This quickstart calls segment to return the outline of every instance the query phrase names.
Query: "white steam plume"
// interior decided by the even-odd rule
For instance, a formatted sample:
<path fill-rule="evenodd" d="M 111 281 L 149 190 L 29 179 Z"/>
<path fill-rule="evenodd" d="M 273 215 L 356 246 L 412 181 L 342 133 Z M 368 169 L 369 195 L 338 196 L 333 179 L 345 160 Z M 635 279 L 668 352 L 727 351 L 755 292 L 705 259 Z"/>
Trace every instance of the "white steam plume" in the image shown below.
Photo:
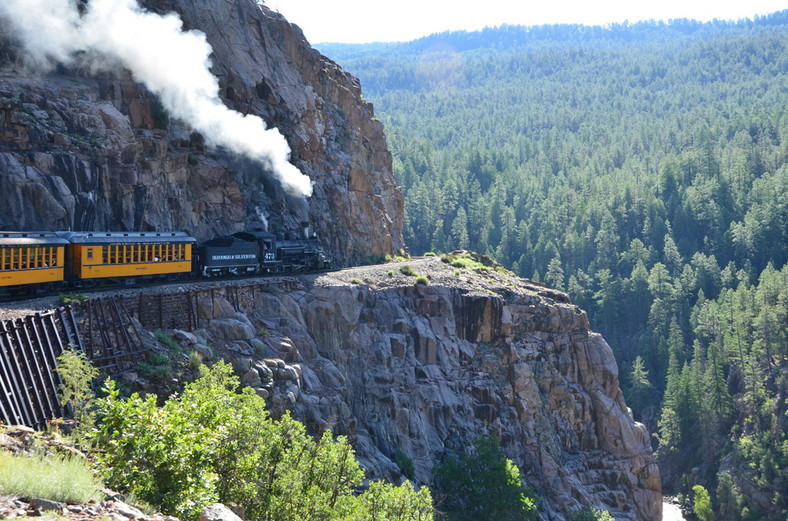
<path fill-rule="evenodd" d="M 285 138 L 275 129 L 267 129 L 263 120 L 255 115 L 243 115 L 226 107 L 219 97 L 218 81 L 209 70 L 211 48 L 202 32 L 194 31 L 183 32 L 181 20 L 174 14 L 163 16 L 142 9 L 135 0 L 90 0 L 85 13 L 80 16 L 75 0 L 0 0 L 0 16 L 7 19 L 37 63 L 43 65 L 59 62 L 65 64 L 73 63 L 80 52 L 95 54 L 111 62 L 112 66 L 120 65 L 129 69 L 135 78 L 158 96 L 168 112 L 202 134 L 210 145 L 221 146 L 260 162 L 273 171 L 287 193 L 299 197 L 308 197 L 313 193 L 310 179 L 289 162 L 290 150 Z"/>

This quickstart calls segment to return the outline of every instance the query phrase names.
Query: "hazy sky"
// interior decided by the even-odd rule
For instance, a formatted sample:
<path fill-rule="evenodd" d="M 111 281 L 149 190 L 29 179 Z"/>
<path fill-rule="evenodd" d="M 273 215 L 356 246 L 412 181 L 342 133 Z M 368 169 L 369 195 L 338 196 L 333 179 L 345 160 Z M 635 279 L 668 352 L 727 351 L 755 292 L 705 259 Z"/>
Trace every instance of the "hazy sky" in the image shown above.
<path fill-rule="evenodd" d="M 300 26 L 310 43 L 340 42 L 353 43 L 379 41 L 407 41 L 434 33 L 449 30 L 474 30 L 503 24 L 520 25 L 535 25 L 559 23 L 579 23 L 587 25 L 602 25 L 615 22 L 649 20 L 668 20 L 674 18 L 690 18 L 704 21 L 716 18 L 724 20 L 750 18 L 757 14 L 766 14 L 788 8 L 788 0 L 532 0 L 398 0 L 394 1 L 354 0 L 265 0 L 268 7 L 281 13 L 291 22 Z"/>

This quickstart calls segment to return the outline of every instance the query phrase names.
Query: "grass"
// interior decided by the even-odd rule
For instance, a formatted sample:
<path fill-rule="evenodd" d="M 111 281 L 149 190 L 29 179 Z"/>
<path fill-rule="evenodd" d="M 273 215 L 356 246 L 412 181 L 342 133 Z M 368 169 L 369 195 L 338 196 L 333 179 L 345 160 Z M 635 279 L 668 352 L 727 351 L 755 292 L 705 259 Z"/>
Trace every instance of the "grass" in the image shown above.
<path fill-rule="evenodd" d="M 188 368 L 194 371 L 198 371 L 200 367 L 203 363 L 203 358 L 201 354 L 195 350 L 189 351 L 188 360 Z"/>
<path fill-rule="evenodd" d="M 102 499 L 101 489 L 103 485 L 92 472 L 85 460 L 75 457 L 68 458 L 60 457 L 48 458 L 20 456 L 0 452 L 0 494 L 18 494 L 26 498 L 40 498 L 69 503 L 86 503 Z"/>
<path fill-rule="evenodd" d="M 174 339 L 165 333 L 161 331 L 156 331 L 154 334 L 157 340 L 162 344 L 170 349 L 175 351 L 179 353 L 184 353 L 184 350 L 178 342 Z"/>

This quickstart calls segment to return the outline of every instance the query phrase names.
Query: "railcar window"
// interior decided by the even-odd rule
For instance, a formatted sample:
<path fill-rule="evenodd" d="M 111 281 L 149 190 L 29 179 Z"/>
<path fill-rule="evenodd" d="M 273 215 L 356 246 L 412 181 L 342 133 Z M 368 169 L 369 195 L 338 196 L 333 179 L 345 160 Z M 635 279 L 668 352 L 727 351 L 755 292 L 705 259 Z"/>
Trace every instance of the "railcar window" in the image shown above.
<path fill-rule="evenodd" d="M 1 248 L 3 249 L 0 249 L 0 270 L 6 270 L 8 269 L 6 265 L 6 254 L 7 250 L 5 248 Z"/>
<path fill-rule="evenodd" d="M 93 248 L 87 248 L 87 259 L 92 259 L 93 257 Z"/>

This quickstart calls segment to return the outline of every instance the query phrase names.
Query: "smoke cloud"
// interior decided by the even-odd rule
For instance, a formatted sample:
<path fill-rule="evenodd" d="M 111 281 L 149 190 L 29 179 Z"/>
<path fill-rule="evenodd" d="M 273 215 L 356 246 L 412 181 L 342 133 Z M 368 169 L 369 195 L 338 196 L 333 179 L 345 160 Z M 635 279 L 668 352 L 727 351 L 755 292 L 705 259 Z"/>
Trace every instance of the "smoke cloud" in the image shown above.
<path fill-rule="evenodd" d="M 298 197 L 308 197 L 313 193 L 310 179 L 289 162 L 290 150 L 285 138 L 275 129 L 267 129 L 264 120 L 254 115 L 243 115 L 226 107 L 219 97 L 218 81 L 210 72 L 210 55 L 212 50 L 203 33 L 196 31 L 183 32 L 181 20 L 174 14 L 163 16 L 142 9 L 135 0 L 90 0 L 84 13 L 80 14 L 75 0 L 0 0 L 0 17 L 6 18 L 29 52 L 37 65 L 51 67 L 54 63 L 71 64 L 88 56 L 104 70 L 122 66 L 130 70 L 134 78 L 158 96 L 169 113 L 202 134 L 209 145 L 221 146 L 260 162 L 276 176 L 288 194 Z"/>

